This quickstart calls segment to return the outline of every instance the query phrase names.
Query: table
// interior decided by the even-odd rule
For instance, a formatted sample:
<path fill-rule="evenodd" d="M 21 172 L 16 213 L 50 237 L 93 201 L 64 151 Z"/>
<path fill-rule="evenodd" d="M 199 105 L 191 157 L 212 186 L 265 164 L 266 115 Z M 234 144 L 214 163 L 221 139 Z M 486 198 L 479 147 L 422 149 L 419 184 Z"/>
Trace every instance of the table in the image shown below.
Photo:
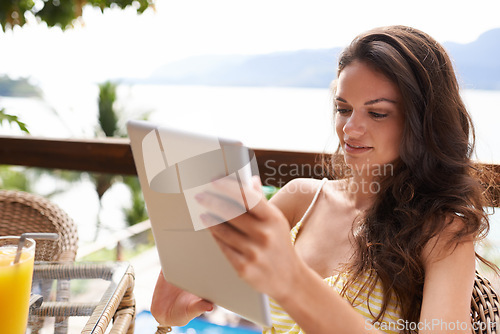
<path fill-rule="evenodd" d="M 132 266 L 125 262 L 87 262 L 79 263 L 37 262 L 34 267 L 32 294 L 43 296 L 43 302 L 39 305 L 34 304 L 30 309 L 27 333 L 73 333 L 98 334 L 105 333 L 112 319 L 112 327 L 110 333 L 125 333 L 132 334 L 134 330 L 135 312 L 135 300 L 133 295 L 134 281 L 134 274 Z"/>

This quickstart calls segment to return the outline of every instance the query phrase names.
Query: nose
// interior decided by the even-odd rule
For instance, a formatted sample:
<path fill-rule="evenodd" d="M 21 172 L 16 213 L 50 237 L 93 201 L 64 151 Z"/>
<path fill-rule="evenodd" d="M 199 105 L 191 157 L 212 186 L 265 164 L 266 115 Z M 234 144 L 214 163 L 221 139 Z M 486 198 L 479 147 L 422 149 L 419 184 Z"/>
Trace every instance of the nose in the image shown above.
<path fill-rule="evenodd" d="M 364 119 L 361 113 L 357 112 L 354 110 L 346 122 L 343 128 L 343 132 L 350 137 L 359 137 L 363 135 L 365 133 L 366 129 L 366 124 Z"/>

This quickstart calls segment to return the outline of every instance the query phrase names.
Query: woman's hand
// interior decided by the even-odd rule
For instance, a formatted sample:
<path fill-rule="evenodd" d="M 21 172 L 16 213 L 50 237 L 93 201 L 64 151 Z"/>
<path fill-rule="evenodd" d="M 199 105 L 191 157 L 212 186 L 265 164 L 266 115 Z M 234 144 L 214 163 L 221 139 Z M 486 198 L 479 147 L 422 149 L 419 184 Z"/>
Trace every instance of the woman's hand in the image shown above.
<path fill-rule="evenodd" d="M 228 178 L 220 179 L 213 182 L 213 186 L 217 193 L 207 192 L 196 195 L 197 200 L 210 212 L 201 216 L 202 221 L 207 225 L 221 249 L 236 270 L 239 276 L 259 291 L 263 292 L 276 299 L 288 295 L 293 284 L 294 273 L 300 270 L 302 264 L 291 243 L 289 233 L 289 223 L 281 211 L 275 206 L 267 201 L 262 194 L 260 181 L 257 176 L 253 178 L 253 186 L 244 187 L 244 192 L 247 203 L 251 203 L 250 210 L 224 223 L 217 222 L 225 221 L 224 217 L 232 217 L 245 210 L 241 205 L 241 193 L 235 180 Z"/>
<path fill-rule="evenodd" d="M 173 326 L 185 326 L 189 321 L 205 312 L 213 310 L 213 304 L 179 288 L 167 282 L 164 277 L 162 272 L 160 272 L 153 295 L 151 307 L 151 313 L 160 325 Z"/>

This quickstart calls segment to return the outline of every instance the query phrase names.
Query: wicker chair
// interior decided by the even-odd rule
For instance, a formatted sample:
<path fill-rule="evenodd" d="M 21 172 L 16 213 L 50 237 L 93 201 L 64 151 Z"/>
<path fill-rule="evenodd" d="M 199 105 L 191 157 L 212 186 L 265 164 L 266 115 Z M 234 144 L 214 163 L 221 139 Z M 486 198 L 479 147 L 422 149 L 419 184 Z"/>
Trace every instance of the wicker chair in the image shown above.
<path fill-rule="evenodd" d="M 20 235 L 26 232 L 41 232 L 56 233 L 60 236 L 57 240 L 38 240 L 35 253 L 35 261 L 74 261 L 76 256 L 78 239 L 77 228 L 73 220 L 58 206 L 41 196 L 19 191 L 10 191 L 0 190 L 0 236 L 13 235 Z M 64 301 L 69 299 L 69 282 L 62 281 L 57 283 L 57 301 Z M 38 282 L 33 282 L 33 289 L 38 288 L 43 296 L 47 298 L 50 292 L 51 286 L 37 286 Z M 44 325 L 42 320 L 29 322 L 33 333 L 37 333 L 39 329 Z M 67 329 L 67 320 L 62 320 L 64 325 L 57 328 L 55 333 L 66 333 Z"/>
<path fill-rule="evenodd" d="M 476 275 L 471 302 L 471 320 L 473 324 L 474 333 L 479 334 L 492 334 L 497 333 L 497 327 L 500 323 L 500 316 L 499 299 L 498 294 L 494 290 L 490 282 L 476 271 Z"/>
<path fill-rule="evenodd" d="M 0 190 L 0 236 L 11 235 L 20 235 L 26 232 L 44 232 L 57 233 L 60 239 L 53 241 L 37 241 L 35 257 L 35 261 L 74 261 L 76 256 L 78 239 L 77 229 L 76 225 L 73 221 L 63 210 L 53 203 L 41 196 L 19 191 L 12 191 Z"/>

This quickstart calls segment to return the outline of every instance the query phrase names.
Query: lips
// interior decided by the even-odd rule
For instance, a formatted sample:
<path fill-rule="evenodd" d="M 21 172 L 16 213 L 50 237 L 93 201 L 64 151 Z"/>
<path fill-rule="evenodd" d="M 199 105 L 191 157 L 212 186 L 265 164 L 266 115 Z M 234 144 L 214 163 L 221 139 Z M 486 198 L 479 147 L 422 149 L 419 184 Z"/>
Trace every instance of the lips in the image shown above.
<path fill-rule="evenodd" d="M 351 141 L 347 142 L 346 140 L 345 145 L 345 151 L 348 153 L 362 153 L 372 149 L 374 147 L 367 146 L 361 143 L 353 142 Z"/>
<path fill-rule="evenodd" d="M 371 147 L 362 146 L 354 145 L 347 143 L 345 144 L 349 146 L 349 147 L 358 149 L 365 148 L 369 148 Z"/>

